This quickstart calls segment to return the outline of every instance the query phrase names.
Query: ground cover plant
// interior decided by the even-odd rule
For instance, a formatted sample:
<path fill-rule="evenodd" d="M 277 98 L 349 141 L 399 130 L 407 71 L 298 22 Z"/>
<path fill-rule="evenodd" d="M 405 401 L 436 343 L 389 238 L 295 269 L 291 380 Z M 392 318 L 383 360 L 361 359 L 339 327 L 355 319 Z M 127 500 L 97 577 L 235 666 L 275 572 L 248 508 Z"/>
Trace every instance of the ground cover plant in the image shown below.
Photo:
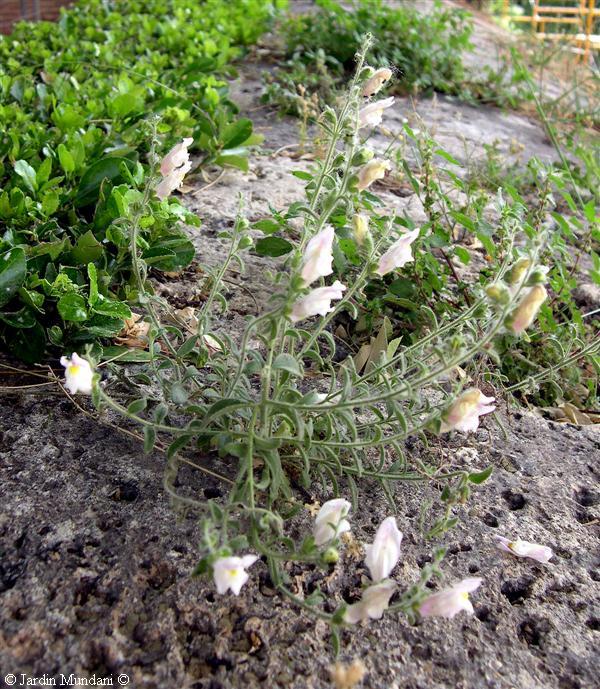
<path fill-rule="evenodd" d="M 148 165 L 148 144 L 155 124 L 163 152 L 185 136 L 199 163 L 247 167 L 248 145 L 256 143 L 250 120 L 237 116 L 224 79 L 233 74 L 232 62 L 267 29 L 277 3 L 261 0 L 236 0 L 227 3 L 189 0 L 89 0 L 63 12 L 59 23 L 20 23 L 10 36 L 0 37 L 0 340 L 23 360 L 38 361 L 49 347 L 115 336 L 131 314 L 127 302 L 134 298 L 128 240 L 120 224 L 128 206 L 138 199 Z M 199 221 L 165 193 L 151 202 L 138 239 L 143 262 L 157 270 L 178 271 L 192 260 L 194 249 L 180 225 Z"/>
<path fill-rule="evenodd" d="M 154 190 L 159 166 L 145 183 L 142 201 L 131 208 L 127 217 L 135 277 L 148 322 L 150 364 L 122 375 L 117 364 L 108 365 L 115 375 L 103 383 L 94 368 L 94 350 L 62 358 L 69 394 L 90 393 L 98 410 L 115 412 L 142 428 L 146 451 L 159 445 L 169 457 L 164 486 L 177 508 L 196 512 L 202 520 L 201 558 L 196 573 L 212 575 L 218 592 L 239 594 L 259 556 L 266 562 L 272 584 L 282 594 L 330 624 L 335 642 L 342 626 L 381 617 L 385 611 L 405 613 L 411 618 L 474 612 L 467 595 L 481 585 L 480 577 L 468 577 L 431 596 L 426 584 L 439 573 L 444 551 L 440 538 L 458 521 L 453 508 L 468 498 L 472 487 L 488 479 L 492 467 L 468 470 L 456 463 L 438 465 L 407 452 L 403 442 L 410 437 L 477 430 L 480 418 L 496 409 L 492 389 L 481 376 L 481 388 L 468 386 L 457 372 L 459 367 L 494 359 L 499 336 L 522 337 L 532 327 L 547 296 L 545 267 L 540 263 L 548 238 L 544 228 L 521 225 L 518 203 L 498 199 L 503 248 L 486 280 L 472 284 L 472 303 L 455 313 L 440 315 L 423 303 L 420 309 L 430 327 L 410 344 L 382 341 L 360 367 L 353 357 L 340 357 L 332 328 L 346 314 L 355 319 L 366 288 L 372 281 L 395 275 L 424 251 L 423 239 L 436 228 L 410 228 L 393 215 L 377 215 L 371 187 L 392 165 L 376 157 L 361 138 L 361 129 L 381 118 L 386 99 L 364 103 L 364 94 L 375 96 L 389 74 L 364 65 L 368 41 L 345 99 L 337 109 L 325 108 L 320 123 L 327 148 L 311 172 L 295 172 L 305 183 L 306 199 L 254 225 L 265 235 L 254 243 L 251 229 L 241 214 L 233 228 L 221 234 L 231 245 L 223 263 L 208 271 L 208 295 L 192 322 L 185 323 L 162 299 L 146 291 L 146 265 L 138 259 L 137 236 L 148 211 L 143 199 Z M 351 528 L 349 510 L 359 507 L 364 484 L 378 481 L 396 514 L 393 485 L 398 481 L 433 482 L 440 487 L 440 507 L 428 513 L 424 537 L 432 541 L 432 556 L 415 581 L 401 583 L 390 577 L 400 557 L 402 537 L 392 516 L 385 519 L 365 552 L 370 578 L 358 600 L 326 600 L 320 593 L 292 590 L 286 565 L 292 562 L 326 567 L 336 563 Z M 243 269 L 244 253 L 252 247 L 261 255 L 286 257 L 272 272 L 273 298 L 265 311 L 249 318 L 239 338 L 227 332 L 220 317 L 228 304 L 222 293 L 224 276 L 233 264 Z M 312 534 L 298 533 L 294 522 L 303 509 L 304 489 L 317 485 L 329 499 L 319 507 Z M 205 499 L 182 477 L 189 466 L 220 479 L 230 492 L 223 498 Z M 501 537 L 498 546 L 514 555 L 547 563 L 553 551 L 542 545 Z M 224 459 L 229 472 L 219 475 L 209 463 L 216 455 Z M 182 153 L 182 143 L 163 160 L 161 168 Z M 203 467 L 190 454 L 200 449 L 209 461 Z M 125 403 L 119 393 L 119 379 L 126 381 Z M 572 361 L 568 352 L 559 365 Z"/>
<path fill-rule="evenodd" d="M 307 94 L 316 94 L 323 102 L 332 103 L 338 88 L 344 84 L 354 67 L 354 56 L 365 33 L 370 32 L 376 39 L 368 58 L 371 64 L 378 67 L 393 65 L 395 74 L 392 91 L 398 93 L 432 92 L 457 93 L 465 77 L 462 54 L 470 45 L 472 25 L 465 10 L 437 5 L 425 16 L 408 4 L 393 8 L 380 0 L 357 0 L 343 6 L 333 0 L 318 0 L 316 11 L 286 18 L 280 29 L 284 42 L 284 55 L 287 62 L 269 78 L 264 101 L 276 104 L 287 112 L 302 113 Z"/>

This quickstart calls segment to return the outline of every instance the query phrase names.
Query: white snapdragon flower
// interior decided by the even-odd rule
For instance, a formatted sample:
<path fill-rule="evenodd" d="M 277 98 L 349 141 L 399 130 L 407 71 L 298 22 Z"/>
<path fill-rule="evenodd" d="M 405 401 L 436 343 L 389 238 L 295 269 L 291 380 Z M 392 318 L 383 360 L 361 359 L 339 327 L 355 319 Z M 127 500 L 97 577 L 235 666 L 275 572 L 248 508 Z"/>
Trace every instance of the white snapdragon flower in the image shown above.
<path fill-rule="evenodd" d="M 311 239 L 307 244 L 304 256 L 304 262 L 302 267 L 301 276 L 306 287 L 319 278 L 330 275 L 333 271 L 332 265 L 333 259 L 332 248 L 335 234 L 332 226 L 327 226 Z"/>
<path fill-rule="evenodd" d="M 388 68 L 382 68 L 375 71 L 371 77 L 365 82 L 362 92 L 363 97 L 369 97 L 379 92 L 382 87 L 392 76 L 392 70 Z"/>
<path fill-rule="evenodd" d="M 389 606 L 389 601 L 397 587 L 394 581 L 386 580 L 368 587 L 364 592 L 361 600 L 347 607 L 344 616 L 344 621 L 352 624 L 370 619 L 380 619 L 385 611 Z"/>
<path fill-rule="evenodd" d="M 400 549 L 403 536 L 397 527 L 396 521 L 394 517 L 387 517 L 380 525 L 376 533 L 373 544 L 366 546 L 366 556 L 365 561 L 373 581 L 378 582 L 388 577 L 400 559 Z"/>
<path fill-rule="evenodd" d="M 307 295 L 299 300 L 293 305 L 290 317 L 293 323 L 315 315 L 320 315 L 324 316 L 335 308 L 331 305 L 331 301 L 341 299 L 346 288 L 343 284 L 336 280 L 333 285 L 314 289 Z"/>
<path fill-rule="evenodd" d="M 218 558 L 213 565 L 213 576 L 216 587 L 219 594 L 223 594 L 230 590 L 238 596 L 242 587 L 247 582 L 249 575 L 245 570 L 255 562 L 259 557 L 255 555 L 246 555 L 242 557 L 232 556 Z"/>
<path fill-rule="evenodd" d="M 482 578 L 467 578 L 455 584 L 451 587 L 428 597 L 420 604 L 419 611 L 422 617 L 439 616 L 452 619 L 458 613 L 463 610 L 469 614 L 473 614 L 474 610 L 472 604 L 469 599 L 469 593 L 476 590 L 481 584 Z"/>
<path fill-rule="evenodd" d="M 181 143 L 176 144 L 162 160 L 160 170 L 162 175 L 166 176 L 172 173 L 175 169 L 179 168 L 187 163 L 189 159 L 188 147 L 193 143 L 193 138 L 184 138 Z"/>
<path fill-rule="evenodd" d="M 492 412 L 495 410 L 495 397 L 486 397 L 478 388 L 472 388 L 461 394 L 455 402 L 451 406 L 444 416 L 441 428 L 441 432 L 447 432 L 451 430 L 457 430 L 466 433 L 477 430 L 479 426 L 479 417 Z"/>
<path fill-rule="evenodd" d="M 380 258 L 376 272 L 378 275 L 382 276 L 398 268 L 402 267 L 407 263 L 413 260 L 411 245 L 418 238 L 420 231 L 419 227 L 404 234 L 395 242 L 390 247 Z"/>
<path fill-rule="evenodd" d="M 359 113 L 359 127 L 369 126 L 373 127 L 378 126 L 382 122 L 384 110 L 394 105 L 395 97 L 389 97 L 389 98 L 370 103 L 362 108 Z"/>
<path fill-rule="evenodd" d="M 313 531 L 314 540 L 316 545 L 320 546 L 337 537 L 341 534 L 350 531 L 350 526 L 349 522 L 346 518 L 352 505 L 345 499 L 333 499 L 324 503 L 317 514 Z"/>
<path fill-rule="evenodd" d="M 79 392 L 86 394 L 90 394 L 92 390 L 92 383 L 94 372 L 89 362 L 81 357 L 77 353 L 73 353 L 70 359 L 65 356 L 61 356 L 60 363 L 65 369 L 65 386 L 71 394 L 75 394 Z"/>
<path fill-rule="evenodd" d="M 553 552 L 551 548 L 546 546 L 517 539 L 513 541 L 498 535 L 496 537 L 498 541 L 497 546 L 500 550 L 511 553 L 518 557 L 532 559 L 544 564 L 548 562 L 553 556 Z"/>
<path fill-rule="evenodd" d="M 192 165 L 187 148 L 193 142 L 193 138 L 185 138 L 170 151 L 162 160 L 160 170 L 163 178 L 156 188 L 156 193 L 159 199 L 163 200 L 182 185 L 184 177 L 191 169 Z"/>
<path fill-rule="evenodd" d="M 377 180 L 384 178 L 386 171 L 391 170 L 391 165 L 389 161 L 385 160 L 373 159 L 363 166 L 359 171 L 357 189 L 360 191 L 367 189 L 371 184 Z"/>

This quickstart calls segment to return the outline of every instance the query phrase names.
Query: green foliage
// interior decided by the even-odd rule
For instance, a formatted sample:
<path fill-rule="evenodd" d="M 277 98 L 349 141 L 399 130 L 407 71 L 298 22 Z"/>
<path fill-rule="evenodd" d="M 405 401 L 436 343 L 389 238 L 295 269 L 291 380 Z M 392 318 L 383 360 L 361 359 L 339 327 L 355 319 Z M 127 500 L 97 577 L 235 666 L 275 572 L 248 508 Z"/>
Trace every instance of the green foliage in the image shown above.
<path fill-rule="evenodd" d="M 302 15 L 289 17 L 281 29 L 285 42 L 285 51 L 288 62 L 276 72 L 273 83 L 267 87 L 266 100 L 298 114 L 302 111 L 297 86 L 301 85 L 309 94 L 316 92 L 326 102 L 331 102 L 334 92 L 354 69 L 354 56 L 366 34 L 371 33 L 374 39 L 367 59 L 373 67 L 393 66 L 395 73 L 393 92 L 408 93 L 433 90 L 446 93 L 457 93 L 464 78 L 462 52 L 469 47 L 472 25 L 465 11 L 436 4 L 425 16 L 410 6 L 391 7 L 380 0 L 356 0 L 350 4 L 350 9 L 332 0 L 317 0 L 317 11 Z"/>
<path fill-rule="evenodd" d="M 584 283 L 600 284 L 599 265 L 600 227 L 596 215 L 600 202 L 600 167 L 589 140 L 574 139 L 569 145 L 570 158 L 577 156 L 581 162 L 578 167 L 567 161 L 547 166 L 532 158 L 525 169 L 502 165 L 492 144 L 488 148 L 485 163 L 470 170 L 443 149 L 425 130 L 417 134 L 406 125 L 403 133 L 408 146 L 412 147 L 411 165 L 407 164 L 405 148 L 396 150 L 396 184 L 409 184 L 421 203 L 427 219 L 421 226 L 420 249 L 402 274 L 372 281 L 365 289 L 362 315 L 351 332 L 361 341 L 377 334 L 387 320 L 391 325 L 390 338 L 399 337 L 404 344 L 419 340 L 431 325 L 422 315 L 422 305 L 426 303 L 439 318 L 451 317 L 472 303 L 474 285 L 488 283 L 495 267 L 505 260 L 515 231 L 520 242 L 546 234 L 546 244 L 539 260 L 547 267 L 550 297 L 525 338 L 504 333 L 494 341 L 494 366 L 476 369 L 514 391 L 525 389 L 532 402 L 544 406 L 566 399 L 594 408 L 597 403 L 599 362 L 598 352 L 591 351 L 584 366 L 576 354 L 600 339 L 600 320 L 596 314 L 585 315 L 586 305 L 576 301 L 577 288 Z M 415 226 L 408 216 L 395 221 L 411 230 Z M 348 263 L 335 263 L 341 277 Z M 342 215 L 337 221 L 346 225 L 350 220 Z"/>
<path fill-rule="evenodd" d="M 216 0 L 87 0 L 62 13 L 59 23 L 20 23 L 11 35 L 0 39 L 0 281 L 3 285 L 0 337 L 20 356 L 30 361 L 42 358 L 47 343 L 63 347 L 73 341 L 112 336 L 120 330 L 129 309 L 120 302 L 136 296 L 130 280 L 129 239 L 123 225 L 148 178 L 154 124 L 158 121 L 155 145 L 162 155 L 184 137 L 191 137 L 200 162 L 247 167 L 248 145 L 256 142 L 249 119 L 236 119 L 236 107 L 229 101 L 226 78 L 234 73 L 231 64 L 266 29 L 278 0 L 233 0 L 225 4 Z M 149 200 L 137 247 L 147 264 L 158 270 L 179 270 L 191 261 L 194 249 L 179 225 L 198 222 L 174 200 L 161 202 Z M 88 265 L 96 268 L 96 286 L 89 283 Z"/>

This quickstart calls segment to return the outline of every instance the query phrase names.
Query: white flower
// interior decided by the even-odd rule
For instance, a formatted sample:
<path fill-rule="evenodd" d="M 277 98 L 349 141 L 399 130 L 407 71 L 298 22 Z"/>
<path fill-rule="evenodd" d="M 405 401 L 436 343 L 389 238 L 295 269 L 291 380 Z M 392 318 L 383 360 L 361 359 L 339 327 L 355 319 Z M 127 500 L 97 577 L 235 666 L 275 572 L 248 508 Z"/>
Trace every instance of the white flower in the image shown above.
<path fill-rule="evenodd" d="M 248 573 L 245 570 L 255 562 L 259 557 L 255 555 L 246 555 L 242 557 L 231 556 L 218 558 L 213 565 L 213 576 L 216 586 L 218 594 L 223 594 L 230 590 L 236 595 L 240 594 L 241 587 L 245 584 L 249 577 Z"/>
<path fill-rule="evenodd" d="M 509 329 L 515 334 L 520 334 L 526 330 L 533 322 L 541 306 L 547 297 L 547 292 L 544 286 L 540 284 L 535 284 L 528 292 L 515 310 L 509 317 Z"/>
<path fill-rule="evenodd" d="M 324 503 L 317 514 L 314 527 L 313 534 L 316 546 L 320 546 L 346 532 L 350 531 L 350 525 L 346 517 L 350 511 L 351 505 L 346 499 L 333 499 Z"/>
<path fill-rule="evenodd" d="M 156 193 L 159 199 L 163 200 L 182 185 L 184 177 L 191 169 L 192 165 L 187 148 L 194 140 L 190 138 L 186 138 L 169 152 L 162 161 L 160 170 L 163 178 L 156 188 Z"/>
<path fill-rule="evenodd" d="M 498 542 L 497 547 L 501 550 L 509 552 L 518 557 L 533 559 L 541 563 L 547 563 L 553 556 L 553 552 L 551 548 L 546 546 L 517 539 L 513 541 L 497 535 Z"/>
<path fill-rule="evenodd" d="M 86 394 L 90 394 L 92 390 L 93 369 L 88 361 L 80 357 L 77 353 L 73 353 L 70 359 L 64 356 L 61 357 L 60 362 L 65 369 L 65 385 L 71 394 L 75 394 L 79 392 Z"/>
<path fill-rule="evenodd" d="M 400 549 L 403 535 L 397 528 L 395 517 L 387 517 L 380 525 L 376 533 L 373 544 L 366 546 L 366 556 L 365 561 L 373 581 L 378 582 L 388 577 L 400 559 Z"/>
<path fill-rule="evenodd" d="M 392 76 L 392 70 L 386 68 L 382 68 L 375 71 L 373 75 L 367 80 L 363 88 L 362 93 L 363 96 L 368 97 L 378 93 L 384 83 L 388 81 Z"/>
<path fill-rule="evenodd" d="M 419 228 L 406 233 L 390 246 L 390 248 L 380 257 L 378 267 L 376 273 L 382 276 L 392 271 L 397 268 L 401 268 L 407 263 L 413 260 L 411 245 L 418 237 L 420 232 Z"/>
<path fill-rule="evenodd" d="M 395 100 L 393 96 L 386 99 L 370 103 L 362 108 L 359 113 L 359 127 L 369 126 L 374 127 L 378 125 L 382 122 L 384 110 L 392 106 Z"/>
<path fill-rule="evenodd" d="M 294 304 L 290 316 L 291 322 L 296 322 L 317 314 L 324 316 L 335 308 L 331 306 L 331 301 L 341 299 L 346 288 L 343 284 L 336 280 L 333 285 L 314 289 L 307 295 Z"/>
<path fill-rule="evenodd" d="M 357 187 L 358 191 L 362 191 L 369 187 L 374 182 L 385 177 L 385 172 L 391 169 L 391 165 L 389 161 L 385 160 L 373 159 L 361 168 L 358 174 L 358 182 Z"/>
<path fill-rule="evenodd" d="M 386 580 L 371 586 L 364 591 L 362 599 L 358 602 L 349 606 L 346 610 L 344 616 L 344 621 L 352 624 L 369 619 L 380 619 L 385 611 L 389 606 L 389 601 L 397 588 L 396 583 L 390 580 Z"/>
<path fill-rule="evenodd" d="M 301 275 L 306 287 L 319 278 L 329 275 L 333 272 L 332 264 L 333 260 L 332 249 L 335 234 L 332 226 L 327 226 L 311 239 L 307 245 L 304 256 L 304 263 L 302 269 Z"/>
<path fill-rule="evenodd" d="M 465 433 L 476 430 L 479 426 L 479 417 L 492 412 L 495 410 L 495 397 L 486 397 L 481 391 L 476 388 L 472 388 L 461 394 L 446 413 L 441 426 L 441 432 L 447 432 L 454 429 Z"/>
<path fill-rule="evenodd" d="M 469 593 L 475 590 L 481 585 L 482 578 L 466 578 L 449 588 L 428 597 L 420 604 L 419 611 L 422 617 L 439 616 L 448 618 L 452 618 L 458 613 L 463 610 L 472 615 L 474 610 L 469 598 Z"/>
<path fill-rule="evenodd" d="M 184 138 L 181 142 L 174 146 L 168 154 L 162 159 L 160 170 L 163 177 L 165 177 L 184 165 L 189 161 L 188 147 L 193 143 L 193 138 Z"/>

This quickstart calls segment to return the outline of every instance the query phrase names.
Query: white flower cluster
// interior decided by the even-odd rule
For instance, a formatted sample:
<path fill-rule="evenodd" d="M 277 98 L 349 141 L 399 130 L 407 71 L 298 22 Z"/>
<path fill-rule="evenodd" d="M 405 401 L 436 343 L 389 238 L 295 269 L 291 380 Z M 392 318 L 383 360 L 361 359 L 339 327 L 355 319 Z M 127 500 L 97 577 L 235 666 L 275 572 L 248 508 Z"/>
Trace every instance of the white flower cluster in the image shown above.
<path fill-rule="evenodd" d="M 394 517 L 387 517 L 378 527 L 373 543 L 366 545 L 365 562 L 372 582 L 364 591 L 359 601 L 347 606 L 343 617 L 346 623 L 353 624 L 370 619 L 380 619 L 397 589 L 397 583 L 389 578 L 400 559 L 403 534 L 399 531 Z M 445 589 L 424 598 L 417 607 L 421 617 L 437 616 L 451 619 L 462 610 L 473 615 L 474 609 L 468 595 L 481 586 L 482 577 L 467 577 Z M 348 518 L 351 506 L 348 500 L 337 498 L 324 503 L 316 515 L 313 530 L 314 545 L 321 546 L 329 544 L 351 528 Z M 213 575 L 218 593 L 224 593 L 229 589 L 237 596 L 242 586 L 250 578 L 245 570 L 258 559 L 254 554 L 241 557 L 223 557 L 216 560 L 213 566 Z M 541 563 L 548 563 L 554 552 L 548 547 L 520 540 L 511 541 L 498 535 L 498 548 L 519 557 L 533 559 Z"/>

